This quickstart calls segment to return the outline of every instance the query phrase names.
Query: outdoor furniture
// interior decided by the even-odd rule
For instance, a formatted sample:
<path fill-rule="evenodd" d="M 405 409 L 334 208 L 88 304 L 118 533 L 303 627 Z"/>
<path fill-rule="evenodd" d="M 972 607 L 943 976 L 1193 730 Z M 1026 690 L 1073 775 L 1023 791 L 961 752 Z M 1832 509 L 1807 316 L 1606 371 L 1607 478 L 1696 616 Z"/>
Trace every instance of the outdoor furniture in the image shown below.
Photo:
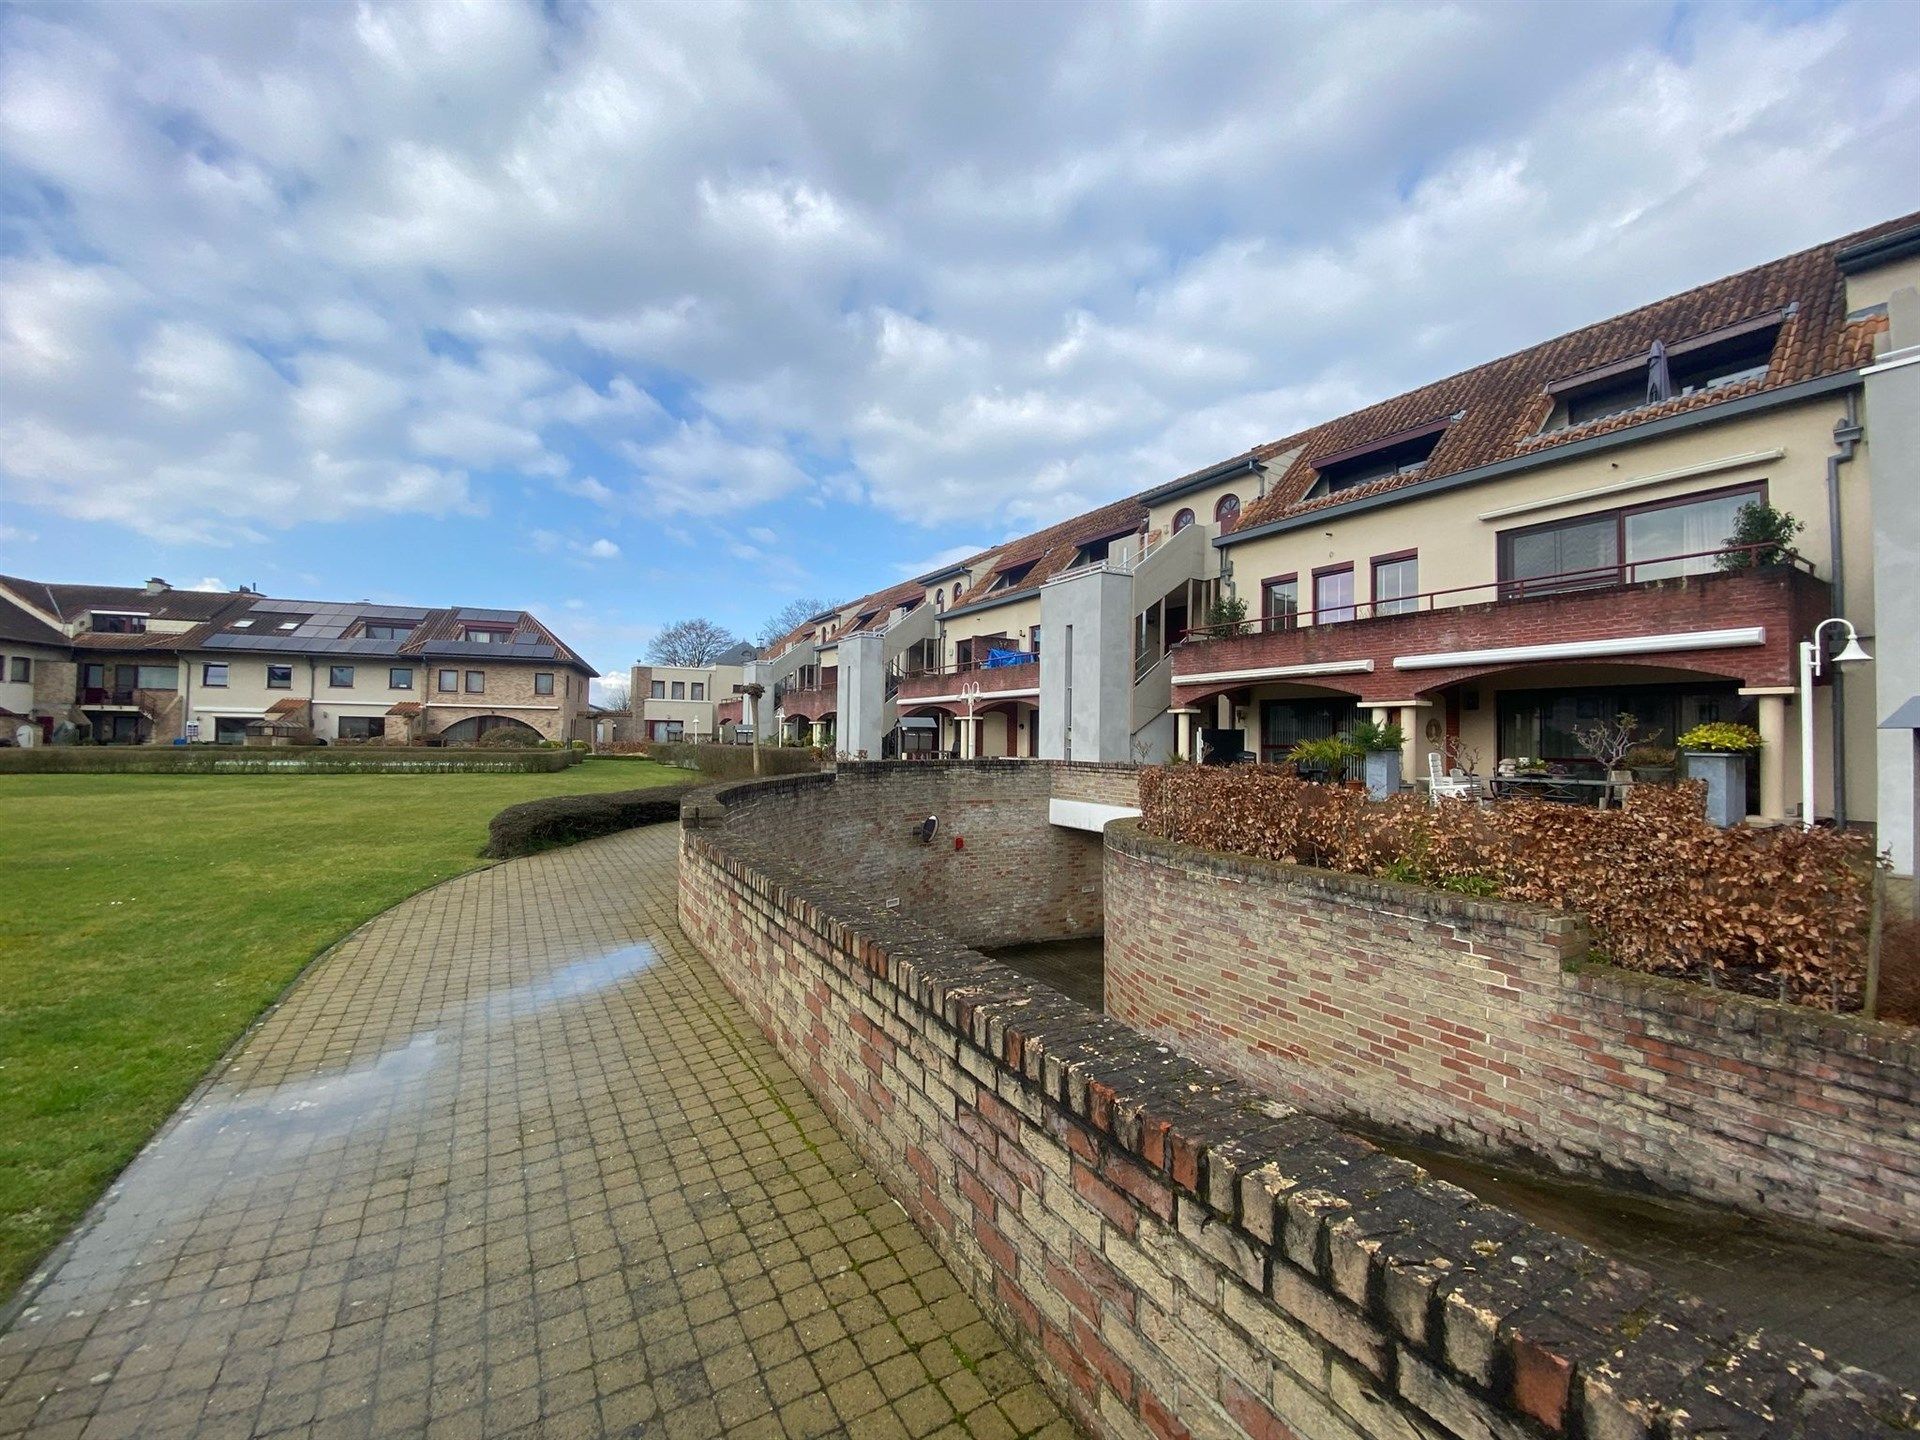
<path fill-rule="evenodd" d="M 1568 804 L 1599 806 L 1614 787 L 1613 782 L 1604 779 L 1596 780 L 1549 774 L 1497 776 L 1491 782 L 1495 796 L 1501 798 L 1530 798 Z"/>
<path fill-rule="evenodd" d="M 1442 757 L 1436 752 L 1428 752 L 1429 791 L 1433 805 L 1437 805 L 1442 797 L 1476 800 L 1480 797 L 1477 780 L 1457 767 L 1443 771 Z"/>

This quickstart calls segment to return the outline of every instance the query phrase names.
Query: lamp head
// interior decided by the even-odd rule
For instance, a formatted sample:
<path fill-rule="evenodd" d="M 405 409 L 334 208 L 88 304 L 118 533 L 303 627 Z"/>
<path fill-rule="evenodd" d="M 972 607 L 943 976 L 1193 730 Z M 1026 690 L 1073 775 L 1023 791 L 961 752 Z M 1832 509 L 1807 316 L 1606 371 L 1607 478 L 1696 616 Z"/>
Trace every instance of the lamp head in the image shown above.
<path fill-rule="evenodd" d="M 1833 658 L 1834 663 L 1845 664 L 1872 660 L 1871 656 L 1860 644 L 1856 635 L 1850 633 L 1848 642 Z"/>

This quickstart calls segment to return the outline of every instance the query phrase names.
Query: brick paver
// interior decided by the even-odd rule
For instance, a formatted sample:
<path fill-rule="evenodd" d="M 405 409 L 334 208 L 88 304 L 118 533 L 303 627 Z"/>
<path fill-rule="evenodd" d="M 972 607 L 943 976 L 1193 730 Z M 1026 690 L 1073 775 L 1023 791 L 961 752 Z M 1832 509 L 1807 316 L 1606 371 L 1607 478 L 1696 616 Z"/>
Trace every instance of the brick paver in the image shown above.
<path fill-rule="evenodd" d="M 219 1435 L 1070 1436 L 1071 1427 L 686 942 L 674 922 L 675 828 L 659 826 L 504 865 L 440 886 L 374 921 L 321 962 L 127 1173 L 0 1343 L 0 1435 Z"/>

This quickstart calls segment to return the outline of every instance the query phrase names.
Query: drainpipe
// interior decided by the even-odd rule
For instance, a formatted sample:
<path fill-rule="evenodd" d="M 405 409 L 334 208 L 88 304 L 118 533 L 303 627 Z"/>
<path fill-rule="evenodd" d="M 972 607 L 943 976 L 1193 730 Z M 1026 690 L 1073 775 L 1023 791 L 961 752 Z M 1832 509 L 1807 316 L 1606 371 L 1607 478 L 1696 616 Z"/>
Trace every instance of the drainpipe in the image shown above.
<path fill-rule="evenodd" d="M 1826 486 L 1830 543 L 1831 582 L 1836 613 L 1844 613 L 1846 604 L 1844 554 L 1839 466 L 1852 461 L 1857 443 L 1865 436 L 1858 418 L 1857 393 L 1850 390 L 1845 394 L 1845 414 L 1832 431 L 1836 448 L 1826 459 Z M 1834 666 L 1831 690 L 1832 731 L 1831 741 L 1834 794 L 1834 823 L 1837 830 L 1847 823 L 1846 793 L 1844 667 Z M 1812 806 L 1812 796 L 1803 796 L 1803 806 Z"/>

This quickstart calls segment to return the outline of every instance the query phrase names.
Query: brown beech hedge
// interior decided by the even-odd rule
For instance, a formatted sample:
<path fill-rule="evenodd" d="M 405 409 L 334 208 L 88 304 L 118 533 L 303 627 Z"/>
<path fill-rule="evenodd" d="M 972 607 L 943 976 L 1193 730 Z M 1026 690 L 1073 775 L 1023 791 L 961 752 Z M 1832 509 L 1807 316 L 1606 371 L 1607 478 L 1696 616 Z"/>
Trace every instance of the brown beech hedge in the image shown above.
<path fill-rule="evenodd" d="M 1804 1004 L 1845 1006 L 1857 993 L 1864 970 L 1874 858 L 1865 836 L 1824 828 L 1718 828 L 1706 822 L 1700 786 L 1634 787 L 1624 808 L 1602 810 L 1521 799 L 1486 807 L 1451 799 L 1435 807 L 1415 791 L 1378 803 L 1351 789 L 1302 781 L 1288 767 L 1171 765 L 1142 772 L 1143 827 L 1148 833 L 1211 849 L 1548 905 L 1585 914 L 1598 957 L 1623 967 L 1777 991 Z"/>

